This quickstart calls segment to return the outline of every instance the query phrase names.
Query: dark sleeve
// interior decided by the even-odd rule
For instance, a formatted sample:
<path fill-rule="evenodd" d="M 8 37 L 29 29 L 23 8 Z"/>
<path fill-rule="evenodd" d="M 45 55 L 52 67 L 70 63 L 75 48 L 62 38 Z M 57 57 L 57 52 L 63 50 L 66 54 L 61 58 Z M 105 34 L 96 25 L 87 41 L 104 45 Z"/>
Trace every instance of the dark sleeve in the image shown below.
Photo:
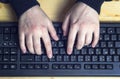
<path fill-rule="evenodd" d="M 26 11 L 32 7 L 36 5 L 40 5 L 39 4 L 36 0 L 9 0 L 9 2 L 15 11 L 18 17 L 18 18 Z"/>
<path fill-rule="evenodd" d="M 88 5 L 94 9 L 98 12 L 99 15 L 100 13 L 101 6 L 104 1 L 105 0 L 77 0 L 77 2 L 82 2 Z"/>

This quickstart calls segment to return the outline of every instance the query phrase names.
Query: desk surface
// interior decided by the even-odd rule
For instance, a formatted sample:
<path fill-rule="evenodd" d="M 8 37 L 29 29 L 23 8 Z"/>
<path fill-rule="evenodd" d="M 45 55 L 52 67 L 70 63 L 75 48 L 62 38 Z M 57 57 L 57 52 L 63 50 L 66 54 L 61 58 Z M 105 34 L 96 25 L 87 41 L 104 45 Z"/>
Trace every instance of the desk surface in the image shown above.
<path fill-rule="evenodd" d="M 51 20 L 56 21 L 62 21 L 64 18 L 64 14 L 66 14 L 66 13 L 72 6 L 73 5 L 74 5 L 75 0 L 69 0 L 71 1 L 67 0 L 38 0 L 40 3 L 41 7 L 51 19 Z M 100 17 L 100 21 L 109 22 L 114 22 L 112 21 L 116 22 L 120 22 L 120 0 L 113 0 L 115 1 L 105 2 L 102 6 Z M 5 4 L 0 3 L 0 21 L 16 21 L 15 13 L 10 6 L 11 5 Z"/>
<path fill-rule="evenodd" d="M 41 6 L 43 9 L 47 14 L 53 21 L 61 21 L 65 18 L 63 18 L 65 13 L 66 13 L 67 9 L 68 11 L 74 3 L 74 0 L 71 0 L 71 2 L 68 0 L 38 0 L 41 4 Z M 120 1 L 113 1 L 111 2 L 105 2 L 102 7 L 102 10 L 100 16 L 100 21 L 109 22 L 120 22 Z M 0 21 L 16 21 L 16 17 L 14 12 L 10 6 L 11 5 L 5 4 L 0 3 Z M 62 79 L 60 78 L 65 79 L 74 79 L 74 77 L 4 77 L 0 77 L 0 79 L 22 79 L 20 78 L 25 79 Z M 119 79 L 119 77 L 75 77 L 77 79 L 95 79 L 93 78 L 97 79 L 101 79 L 99 78 L 106 79 Z M 59 15 L 64 14 L 61 16 Z M 54 6 L 53 4 L 54 1 Z"/>

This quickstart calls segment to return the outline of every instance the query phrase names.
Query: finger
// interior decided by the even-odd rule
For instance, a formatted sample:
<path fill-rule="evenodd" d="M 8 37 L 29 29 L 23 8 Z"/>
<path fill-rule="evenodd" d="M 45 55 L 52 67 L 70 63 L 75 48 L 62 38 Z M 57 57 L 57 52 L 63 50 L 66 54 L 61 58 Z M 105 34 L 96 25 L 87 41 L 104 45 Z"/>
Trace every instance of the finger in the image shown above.
<path fill-rule="evenodd" d="M 78 27 L 75 23 L 74 25 L 71 25 L 69 34 L 68 38 L 68 42 L 67 45 L 68 43 L 67 48 L 67 52 L 68 54 L 72 54 L 74 44 L 78 30 L 77 31 Z"/>
<path fill-rule="evenodd" d="M 24 33 L 19 32 L 19 41 L 20 47 L 23 53 L 26 53 L 26 49 L 25 42 L 25 37 Z"/>
<path fill-rule="evenodd" d="M 89 45 L 92 41 L 92 32 L 88 33 L 87 32 L 85 39 L 85 45 Z"/>
<path fill-rule="evenodd" d="M 58 40 L 60 39 L 58 37 L 56 31 L 52 23 L 53 22 L 49 22 L 48 27 L 48 29 L 52 38 L 57 41 Z"/>
<path fill-rule="evenodd" d="M 94 34 L 94 38 L 92 44 L 93 49 L 97 44 L 99 40 L 99 29 L 97 30 L 95 30 Z"/>
<path fill-rule="evenodd" d="M 35 54 L 34 52 L 33 45 L 32 35 L 26 35 L 26 44 L 28 49 L 30 53 Z"/>
<path fill-rule="evenodd" d="M 47 52 L 48 57 L 51 58 L 52 58 L 52 48 L 51 44 L 50 37 L 48 33 L 47 29 L 44 29 L 44 32 L 42 38 Z"/>
<path fill-rule="evenodd" d="M 42 54 L 41 49 L 41 45 L 40 36 L 35 35 L 34 37 L 33 35 L 33 42 L 34 50 L 36 54 L 41 55 Z"/>
<path fill-rule="evenodd" d="M 84 30 L 82 29 L 83 30 L 79 30 L 78 34 L 77 43 L 77 48 L 78 50 L 82 49 L 83 45 L 84 47 L 85 41 L 85 35 L 86 35 Z"/>
<path fill-rule="evenodd" d="M 70 15 L 68 15 L 65 19 L 62 26 L 63 34 L 65 37 L 67 35 L 69 24 Z"/>

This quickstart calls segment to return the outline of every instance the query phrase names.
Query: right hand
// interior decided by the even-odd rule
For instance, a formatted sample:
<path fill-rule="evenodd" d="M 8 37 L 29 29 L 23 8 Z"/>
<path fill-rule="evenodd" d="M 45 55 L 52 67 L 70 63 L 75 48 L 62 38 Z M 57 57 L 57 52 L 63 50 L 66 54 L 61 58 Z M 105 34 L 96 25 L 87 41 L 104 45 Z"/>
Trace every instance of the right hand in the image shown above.
<path fill-rule="evenodd" d="M 22 15 L 20 18 L 19 23 L 19 39 L 20 47 L 23 53 L 26 53 L 27 49 L 28 49 L 31 54 L 36 54 L 41 55 L 42 53 L 41 47 L 41 43 L 40 39 L 41 37 L 43 41 L 46 49 L 47 54 L 49 58 L 52 58 L 52 49 L 51 42 L 49 34 L 50 32 L 51 37 L 55 40 L 57 41 L 59 39 L 54 28 L 52 23 L 45 13 L 44 14 L 43 10 L 37 5 L 33 7 L 28 10 L 23 14 Z"/>

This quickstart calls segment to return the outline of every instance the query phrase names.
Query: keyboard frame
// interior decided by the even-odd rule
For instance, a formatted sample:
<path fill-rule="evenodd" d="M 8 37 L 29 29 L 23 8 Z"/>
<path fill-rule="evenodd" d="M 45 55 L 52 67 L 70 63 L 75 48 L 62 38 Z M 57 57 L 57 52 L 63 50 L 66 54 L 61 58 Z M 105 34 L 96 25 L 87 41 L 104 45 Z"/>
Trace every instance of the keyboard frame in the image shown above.
<path fill-rule="evenodd" d="M 9 76 L 13 77 L 11 76 L 120 76 L 120 63 L 118 62 L 107 62 L 109 63 L 103 62 L 95 62 L 98 64 L 113 64 L 114 68 L 115 66 L 116 68 L 112 70 L 100 70 L 102 71 L 98 70 L 84 70 L 83 67 L 84 67 L 83 64 L 96 64 L 93 62 L 79 62 L 81 63 L 75 62 L 65 62 L 68 64 L 74 63 L 76 64 L 80 64 L 82 65 L 81 68 L 82 66 L 81 70 L 52 70 L 50 67 L 50 70 L 19 70 L 21 69 L 13 70 L 7 70 L 9 71 L 5 70 L 1 70 L 0 72 L 0 76 L 2 77 Z M 13 23 L 9 22 L 5 23 L 7 22 L 0 22 L 0 26 L 10 26 L 10 27 L 14 25 L 15 25 L 19 24 L 16 22 L 11 22 Z M 116 26 L 119 24 L 120 26 L 120 23 L 102 23 L 100 24 L 116 24 Z M 45 62 L 48 63 L 51 65 L 51 63 L 49 62 Z M 17 62 L 17 64 L 20 64 L 20 62 Z M 43 63 L 44 62 L 40 62 L 39 64 Z M 103 26 L 106 27 L 110 27 L 108 26 Z M 20 51 L 17 52 L 20 53 Z M 56 23 L 55 21 L 54 23 Z M 19 53 L 18 55 L 20 55 Z M 55 63 L 54 61 L 53 63 Z M 59 65 L 59 62 L 58 63 Z M 19 65 L 18 66 L 19 68 Z"/>

